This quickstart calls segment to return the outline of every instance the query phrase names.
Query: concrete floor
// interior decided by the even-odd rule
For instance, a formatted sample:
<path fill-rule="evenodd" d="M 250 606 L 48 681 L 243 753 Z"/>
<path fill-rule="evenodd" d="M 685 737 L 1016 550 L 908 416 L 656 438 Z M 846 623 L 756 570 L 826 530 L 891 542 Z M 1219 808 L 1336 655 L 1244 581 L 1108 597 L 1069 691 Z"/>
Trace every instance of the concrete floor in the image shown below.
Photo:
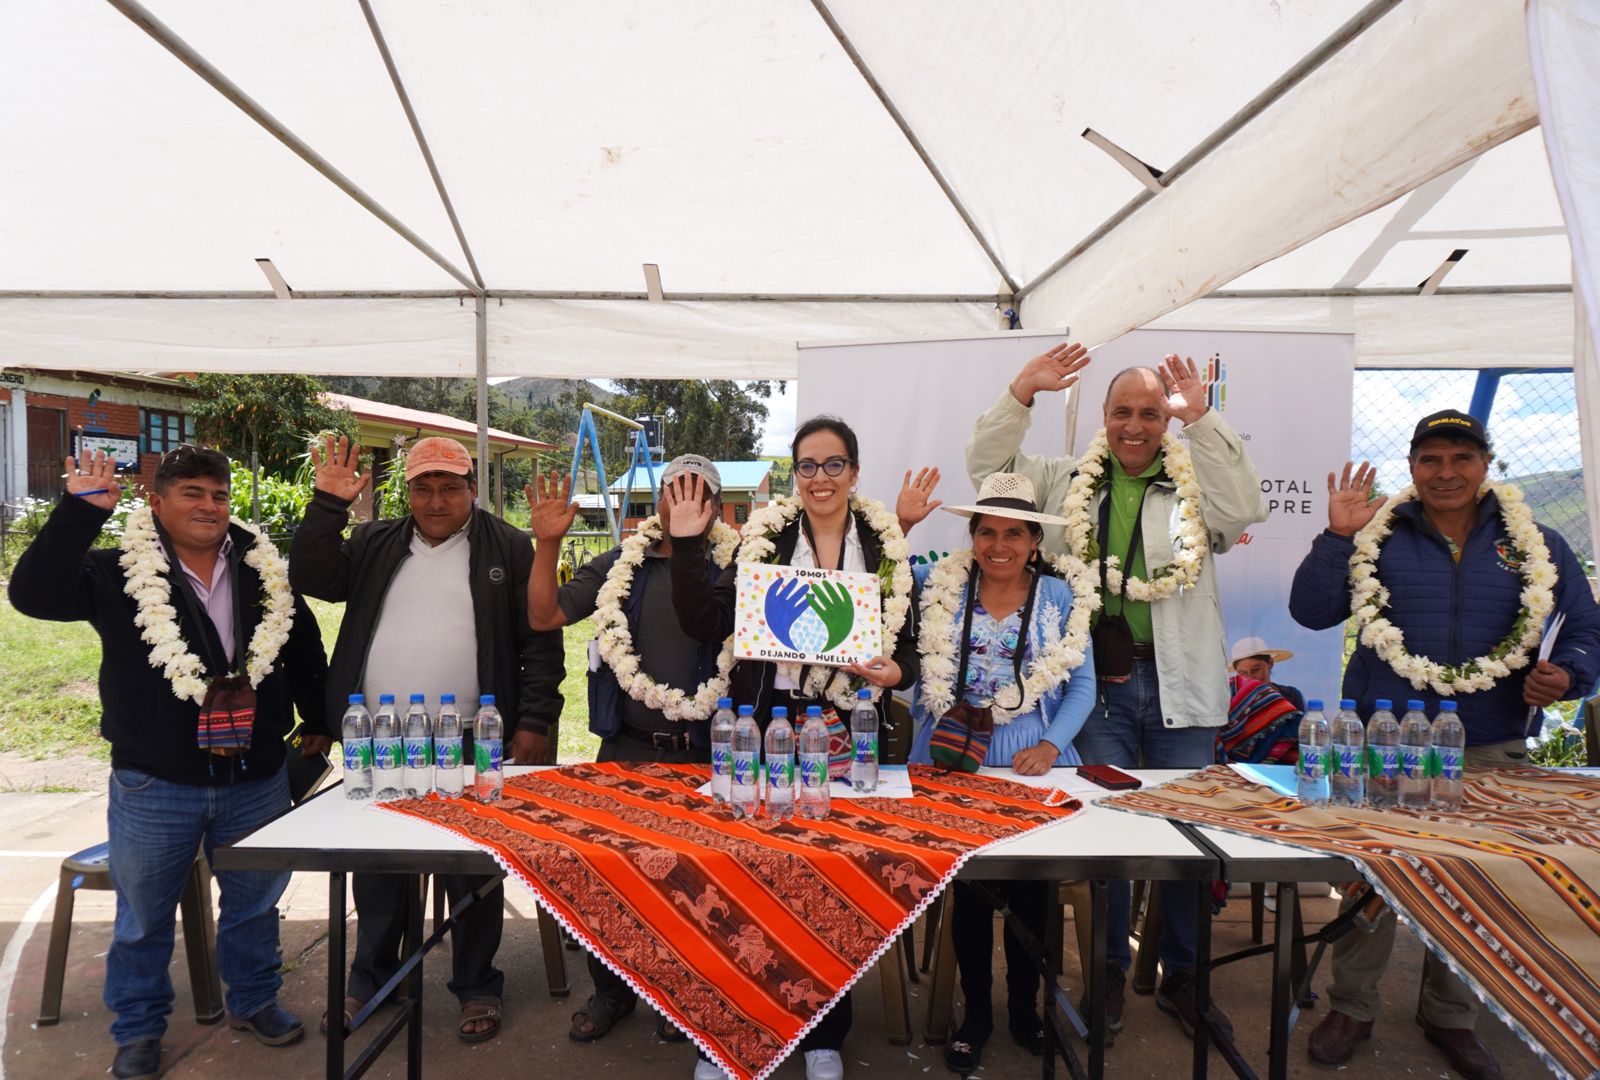
<path fill-rule="evenodd" d="M 0 1077 L 74 1080 L 105 1075 L 113 1052 L 100 992 L 114 909 L 110 893 L 83 893 L 78 899 L 60 1024 L 42 1028 L 35 1026 L 56 880 L 62 856 L 104 840 L 105 797 L 102 790 L 86 793 L 0 792 L 0 992 L 6 999 L 0 1045 Z M 566 1037 L 569 1016 L 590 990 L 580 953 L 566 952 L 573 997 L 558 1000 L 547 995 L 533 902 L 515 886 L 499 965 L 508 972 L 507 1016 L 500 1038 L 470 1048 L 455 1039 L 455 1003 L 446 991 L 447 945 L 431 954 L 427 970 L 425 1072 L 428 1076 L 604 1074 L 608 1080 L 658 1080 L 692 1073 L 693 1049 L 656 1041 L 652 1017 L 637 1011 L 600 1043 L 579 1046 Z M 281 1002 L 308 1022 L 309 1036 L 299 1045 L 271 1050 L 224 1026 L 195 1024 L 180 936 L 172 970 L 178 997 L 165 1040 L 167 1076 L 175 1078 L 312 1077 L 322 1074 L 324 1046 L 314 1027 L 325 1006 L 327 891 L 324 876 L 297 874 L 281 904 L 285 981 Z M 1444 1058 L 1423 1040 L 1412 1020 L 1422 953 L 1416 940 L 1403 932 L 1384 988 L 1384 1020 L 1350 1065 L 1336 1069 L 1316 1065 L 1305 1055 L 1305 1040 L 1327 1006 L 1309 1012 L 1294 1035 L 1290 1074 L 1297 1077 L 1435 1077 L 1451 1075 Z M 844 1053 L 850 1077 L 946 1077 L 941 1048 L 921 1042 L 928 982 L 911 986 L 916 1041 L 900 1048 L 886 1042 L 877 974 L 870 973 L 857 988 L 855 1026 Z M 1129 995 L 1124 1033 L 1108 1053 L 1107 1076 L 1163 1078 L 1189 1075 L 1190 1047 L 1173 1021 L 1158 1012 L 1152 998 Z M 1265 1071 L 1268 966 L 1264 957 L 1224 968 L 1214 979 L 1215 995 L 1240 1032 L 1243 1051 Z M 1513 1034 L 1485 1012 L 1478 1031 L 1498 1054 L 1507 1078 L 1539 1077 L 1547 1071 Z M 990 1079 L 1038 1075 L 1038 1062 L 1012 1045 L 1004 1033 L 1003 988 L 997 986 L 999 1035 L 987 1046 L 981 1076 Z M 1215 923 L 1215 950 L 1219 954 L 1249 945 L 1249 898 L 1236 895 Z M 384 1054 L 369 1076 L 404 1077 L 403 1039 Z M 1335 900 L 1307 901 L 1306 922 L 1318 926 L 1333 914 Z M 803 1063 L 791 1059 L 774 1075 L 790 1080 L 804 1076 Z M 1227 1075 L 1226 1065 L 1213 1054 L 1212 1075 Z M 997 983 L 1004 958 L 996 956 Z M 1326 985 L 1326 965 L 1316 984 Z"/>

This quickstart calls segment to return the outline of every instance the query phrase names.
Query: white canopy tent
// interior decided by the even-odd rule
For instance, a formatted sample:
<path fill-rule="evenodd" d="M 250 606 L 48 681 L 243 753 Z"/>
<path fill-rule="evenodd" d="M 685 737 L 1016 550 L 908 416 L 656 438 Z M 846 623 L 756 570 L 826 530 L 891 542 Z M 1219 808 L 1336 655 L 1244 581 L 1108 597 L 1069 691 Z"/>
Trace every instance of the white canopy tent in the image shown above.
<path fill-rule="evenodd" d="M 271 5 L 174 0 L 14 0 L 0 8 L 0 88 L 8 153 L 0 174 L 0 362 L 37 367 L 457 375 L 792 377 L 796 340 L 943 335 L 991 329 L 1009 307 L 1033 330 L 1066 325 L 1092 345 L 1163 316 L 1183 324 L 1354 328 L 1363 366 L 1571 364 L 1574 256 L 1593 294 L 1600 174 L 1586 105 L 1600 93 L 1600 26 L 1585 0 L 1422 0 L 1098 3 L 827 0 L 484 4 L 459 0 L 281 0 Z M 1544 132 L 1572 179 L 1559 203 L 1537 125 L 1540 101 L 1565 119 Z M 266 289 L 255 259 L 270 259 L 292 288 L 287 301 Z M 1434 296 L 1416 290 L 1455 249 L 1467 250 Z M 1598 377 L 1580 381 L 1585 422 L 1600 416 Z M 1089 127 L 1127 153 L 1129 166 L 1081 136 Z M 659 265 L 664 296 L 648 296 L 644 263 Z M 1569 246 L 1562 209 L 1589 244 Z"/>

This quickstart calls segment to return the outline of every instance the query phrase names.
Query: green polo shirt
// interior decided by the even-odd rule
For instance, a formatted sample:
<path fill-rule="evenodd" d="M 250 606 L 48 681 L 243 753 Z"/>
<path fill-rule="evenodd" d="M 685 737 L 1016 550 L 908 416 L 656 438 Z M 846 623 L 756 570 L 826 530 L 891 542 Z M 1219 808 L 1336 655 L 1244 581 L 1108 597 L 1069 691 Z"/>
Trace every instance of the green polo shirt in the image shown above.
<path fill-rule="evenodd" d="M 1107 536 L 1101 539 L 1101 551 L 1121 558 L 1127 553 L 1143 499 L 1150 480 L 1161 473 L 1164 465 L 1164 454 L 1159 454 L 1137 477 L 1127 474 L 1115 457 L 1111 456 L 1111 483 L 1108 497 L 1112 502 Z M 1108 591 L 1102 594 L 1103 610 L 1111 615 L 1121 613 L 1128 623 L 1134 641 L 1147 644 L 1154 641 L 1150 602 L 1127 600 Z M 1142 578 L 1147 575 L 1142 543 L 1132 553 L 1124 572 Z"/>

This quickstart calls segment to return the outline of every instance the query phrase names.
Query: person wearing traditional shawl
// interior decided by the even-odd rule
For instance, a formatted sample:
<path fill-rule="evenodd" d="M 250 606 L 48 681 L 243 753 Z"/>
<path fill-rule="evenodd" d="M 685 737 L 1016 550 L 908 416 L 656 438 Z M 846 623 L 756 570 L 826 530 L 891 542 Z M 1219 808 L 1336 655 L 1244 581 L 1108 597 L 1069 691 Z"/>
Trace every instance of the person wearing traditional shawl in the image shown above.
<path fill-rule="evenodd" d="M 1228 722 L 1217 734 L 1216 759 L 1218 763 L 1238 762 L 1252 764 L 1295 764 L 1298 760 L 1298 726 L 1304 711 L 1283 694 L 1283 689 L 1269 682 L 1261 682 L 1242 674 L 1229 676 L 1231 700 Z"/>
<path fill-rule="evenodd" d="M 914 707 L 917 728 L 909 761 L 975 769 L 980 764 L 1034 776 L 1081 761 L 1072 743 L 1096 701 L 1088 624 L 1099 599 L 1094 580 L 1080 559 L 1048 559 L 1039 549 L 1043 526 L 1064 520 L 1038 512 L 1032 482 L 1015 474 L 995 473 L 985 479 L 975 505 L 944 507 L 945 511 L 970 518 L 971 547 L 914 568 L 919 588 L 921 677 Z M 993 909 L 972 886 L 957 880 L 952 887 L 952 934 L 967 1012 L 945 1048 L 946 1065 L 964 1075 L 977 1068 L 992 1029 Z M 1024 947 L 1008 927 L 1003 936 L 1007 959 L 1008 1027 L 1012 1039 L 1036 1055 L 1043 1052 L 1046 1034 L 1036 1005 L 1041 981 Z M 984 887 L 1005 897 L 1012 910 L 1043 939 L 1048 909 L 1048 887 L 1043 881 L 983 882 Z"/>

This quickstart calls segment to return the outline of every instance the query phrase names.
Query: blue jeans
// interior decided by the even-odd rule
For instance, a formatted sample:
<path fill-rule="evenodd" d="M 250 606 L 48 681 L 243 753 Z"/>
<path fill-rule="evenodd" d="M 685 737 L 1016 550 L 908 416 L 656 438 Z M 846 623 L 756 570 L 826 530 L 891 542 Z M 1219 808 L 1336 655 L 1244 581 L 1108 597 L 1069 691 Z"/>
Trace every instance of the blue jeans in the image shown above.
<path fill-rule="evenodd" d="M 169 972 L 175 937 L 175 914 L 191 864 L 202 844 L 208 861 L 216 847 L 234 841 L 290 808 L 286 771 L 281 770 L 272 778 L 211 787 L 172 783 L 129 768 L 112 770 L 108 810 L 109 868 L 116 896 L 116 914 L 103 994 L 105 1004 L 116 1016 L 109 1029 L 118 1047 L 163 1035 L 175 996 Z M 246 1017 L 275 1002 L 281 983 L 277 902 L 289 882 L 289 873 L 227 871 L 215 874 L 220 889 L 217 946 L 219 972 L 226 986 L 225 1005 L 231 1015 Z"/>
<path fill-rule="evenodd" d="M 1163 721 L 1155 661 L 1135 659 L 1131 677 L 1123 683 L 1098 682 L 1099 699 L 1074 743 L 1085 763 L 1110 765 L 1122 768 L 1201 768 L 1213 763 L 1217 728 L 1167 727 Z M 1195 934 L 1198 911 L 1196 887 L 1194 882 L 1161 882 L 1162 925 L 1158 953 L 1165 975 L 1196 967 Z M 1125 970 L 1131 962 L 1129 935 L 1131 891 L 1129 882 L 1109 881 L 1108 959 Z"/>

